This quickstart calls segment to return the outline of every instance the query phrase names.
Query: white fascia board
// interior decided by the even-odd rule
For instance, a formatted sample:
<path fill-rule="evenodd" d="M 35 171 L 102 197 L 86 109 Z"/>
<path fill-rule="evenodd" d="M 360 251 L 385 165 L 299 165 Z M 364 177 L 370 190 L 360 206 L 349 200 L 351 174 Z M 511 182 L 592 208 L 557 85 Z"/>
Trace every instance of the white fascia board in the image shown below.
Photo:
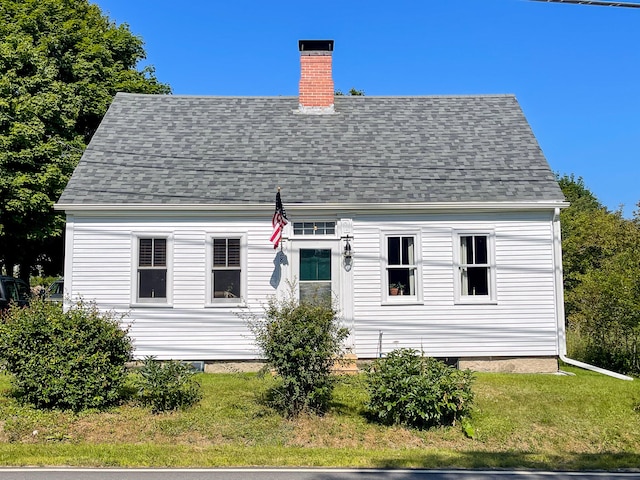
<path fill-rule="evenodd" d="M 289 212 L 342 212 L 365 213 L 377 212 L 394 213 L 422 212 L 501 211 L 514 211 L 551 210 L 568 207 L 570 203 L 559 201 L 542 201 L 540 202 L 445 202 L 423 203 L 381 203 L 337 204 L 333 203 L 313 204 L 309 203 L 301 204 L 285 203 L 285 209 Z M 147 213 L 152 214 L 164 214 L 173 212 L 198 215 L 204 212 L 223 216 L 231 214 L 235 216 L 249 216 L 266 212 L 273 212 L 275 205 L 259 204 L 59 204 L 54 205 L 55 210 L 64 211 L 68 214 L 115 214 L 121 215 Z"/>

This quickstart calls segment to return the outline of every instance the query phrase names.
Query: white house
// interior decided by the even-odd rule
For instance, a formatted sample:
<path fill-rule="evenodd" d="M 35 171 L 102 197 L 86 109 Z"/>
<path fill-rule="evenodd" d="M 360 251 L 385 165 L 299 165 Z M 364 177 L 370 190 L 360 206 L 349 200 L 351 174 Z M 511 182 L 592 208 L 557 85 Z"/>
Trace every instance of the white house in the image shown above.
<path fill-rule="evenodd" d="M 128 313 L 136 355 L 188 360 L 251 360 L 259 356 L 240 312 L 259 312 L 267 299 L 293 285 L 301 298 L 313 290 L 333 296 L 351 333 L 349 344 L 359 359 L 373 358 L 400 346 L 421 349 L 428 355 L 458 360 L 463 367 L 555 371 L 558 356 L 565 353 L 559 212 L 566 202 L 514 95 L 389 97 L 335 96 L 331 70 L 333 41 L 300 41 L 300 97 L 214 97 L 117 94 L 55 208 L 67 212 L 65 286 L 67 297 L 95 300 L 100 308 Z M 279 249 L 270 244 L 275 195 L 279 186 L 288 220 Z"/>

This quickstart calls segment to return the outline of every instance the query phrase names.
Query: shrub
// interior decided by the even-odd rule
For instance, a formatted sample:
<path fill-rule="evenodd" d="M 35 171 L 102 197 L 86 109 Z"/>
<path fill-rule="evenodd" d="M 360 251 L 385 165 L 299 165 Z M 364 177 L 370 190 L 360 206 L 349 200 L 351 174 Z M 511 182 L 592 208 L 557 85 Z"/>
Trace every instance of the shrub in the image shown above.
<path fill-rule="evenodd" d="M 569 333 L 576 339 L 570 346 L 575 357 L 588 363 L 592 363 L 601 367 L 634 375 L 640 375 L 640 306 L 640 278 L 637 273 L 640 268 L 640 248 L 636 248 L 616 253 L 602 260 L 599 268 L 590 270 L 579 277 L 581 283 L 566 295 L 573 301 L 573 311 L 569 316 Z M 640 246 L 640 234 L 637 238 Z M 578 345 L 583 348 L 577 350 Z"/>
<path fill-rule="evenodd" d="M 348 329 L 341 327 L 336 311 L 329 303 L 320 301 L 298 302 L 291 293 L 288 298 L 281 300 L 270 298 L 263 317 L 252 317 L 249 321 L 249 327 L 255 336 L 256 342 L 269 366 L 273 368 L 280 378 L 279 384 L 270 391 L 271 404 L 287 417 L 294 417 L 304 412 L 323 414 L 328 408 L 333 388 L 333 380 L 331 370 L 337 358 L 342 352 L 342 343 L 348 334 Z"/>
<path fill-rule="evenodd" d="M 367 410 L 371 418 L 383 424 L 399 424 L 419 428 L 452 425 L 470 413 L 473 401 L 472 383 L 474 378 L 469 370 L 461 371 L 433 358 L 424 356 L 414 349 L 399 349 L 391 352 L 384 358 L 376 360 L 371 366 L 367 374 L 367 382 L 370 399 L 367 405 Z"/>
<path fill-rule="evenodd" d="M 151 407 L 153 413 L 164 412 L 192 406 L 200 400 L 202 396 L 199 383 L 193 378 L 196 372 L 191 365 L 176 361 L 169 361 L 161 362 L 152 356 L 144 358 L 142 367 L 138 371 L 139 375 L 135 382 L 138 398 L 143 405 Z"/>
<path fill-rule="evenodd" d="M 132 344 L 126 330 L 120 329 L 120 323 L 113 313 L 100 312 L 95 305 L 80 302 L 64 312 L 60 305 L 35 299 L 27 308 L 11 307 L 0 325 L 0 357 L 10 373 L 18 398 L 39 408 L 57 408 L 78 411 L 89 408 L 103 408 L 119 401 L 119 389 L 126 376 L 125 363 L 131 358 Z"/>

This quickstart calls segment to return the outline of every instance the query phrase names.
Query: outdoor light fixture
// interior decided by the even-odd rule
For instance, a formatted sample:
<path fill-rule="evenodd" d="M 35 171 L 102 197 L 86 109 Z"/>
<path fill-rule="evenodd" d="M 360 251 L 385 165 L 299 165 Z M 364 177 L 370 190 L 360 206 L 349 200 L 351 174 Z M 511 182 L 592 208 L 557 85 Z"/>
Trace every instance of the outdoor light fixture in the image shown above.
<path fill-rule="evenodd" d="M 346 259 L 351 259 L 352 255 L 352 248 L 350 244 L 350 239 L 354 238 L 347 235 L 345 238 L 345 244 L 343 253 L 343 257 Z"/>

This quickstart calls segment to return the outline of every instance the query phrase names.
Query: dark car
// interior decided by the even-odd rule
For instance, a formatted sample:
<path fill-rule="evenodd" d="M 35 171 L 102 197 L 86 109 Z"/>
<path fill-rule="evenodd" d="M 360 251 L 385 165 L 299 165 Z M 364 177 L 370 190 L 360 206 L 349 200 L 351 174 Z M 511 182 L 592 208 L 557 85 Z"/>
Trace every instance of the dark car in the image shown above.
<path fill-rule="evenodd" d="M 6 309 L 12 301 L 13 302 L 20 306 L 25 306 L 29 304 L 31 295 L 30 289 L 27 283 L 20 279 L 7 276 L 0 276 L 0 309 Z"/>
<path fill-rule="evenodd" d="M 46 301 L 58 302 L 62 302 L 64 295 L 64 280 L 61 278 L 52 283 L 47 289 L 44 293 L 44 297 Z"/>

